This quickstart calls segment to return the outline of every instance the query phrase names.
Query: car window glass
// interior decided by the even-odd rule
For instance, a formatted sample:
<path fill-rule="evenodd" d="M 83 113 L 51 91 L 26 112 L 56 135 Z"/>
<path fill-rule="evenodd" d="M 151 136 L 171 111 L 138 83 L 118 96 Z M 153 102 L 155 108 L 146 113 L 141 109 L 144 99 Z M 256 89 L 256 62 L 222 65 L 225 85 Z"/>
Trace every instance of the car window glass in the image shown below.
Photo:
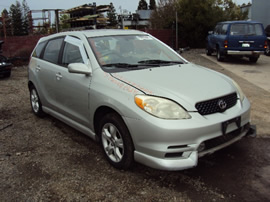
<path fill-rule="evenodd" d="M 32 56 L 35 57 L 36 57 L 40 58 L 42 51 L 47 42 L 45 41 L 40 43 L 39 43 L 34 51 Z"/>
<path fill-rule="evenodd" d="M 222 35 L 226 35 L 228 26 L 228 24 L 223 24 L 223 26 L 221 28 L 221 33 Z"/>
<path fill-rule="evenodd" d="M 66 43 L 65 46 L 64 50 L 63 55 L 62 63 L 65 65 L 67 65 L 71 63 L 84 63 L 83 60 L 83 59 L 78 46 L 73 45 L 69 43 Z"/>
<path fill-rule="evenodd" d="M 124 36 L 109 36 L 88 38 L 91 46 L 100 65 L 103 65 L 117 63 L 139 64 L 145 61 L 165 61 L 169 62 L 172 61 L 176 61 L 183 62 L 178 54 L 177 54 L 164 45 L 153 38 L 147 35 L 126 35 L 128 36 L 122 35 Z"/>
<path fill-rule="evenodd" d="M 263 35 L 263 30 L 261 25 L 259 24 L 232 24 L 230 30 L 230 35 L 237 35 L 235 36 L 242 35 L 257 35 L 255 36 Z"/>
<path fill-rule="evenodd" d="M 63 40 L 63 38 L 57 38 L 59 39 L 54 39 L 49 41 L 45 49 L 43 59 L 50 62 L 55 63 L 59 62 L 58 61 L 58 58 L 60 50 Z"/>

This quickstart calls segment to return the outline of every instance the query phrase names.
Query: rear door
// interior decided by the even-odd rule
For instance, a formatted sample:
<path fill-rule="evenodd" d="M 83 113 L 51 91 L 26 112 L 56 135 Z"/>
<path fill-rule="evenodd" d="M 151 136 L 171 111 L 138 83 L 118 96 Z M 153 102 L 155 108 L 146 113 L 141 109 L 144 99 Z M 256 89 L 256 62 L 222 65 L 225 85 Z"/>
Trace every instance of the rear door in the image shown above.
<path fill-rule="evenodd" d="M 64 40 L 64 37 L 58 37 L 60 38 L 55 38 L 48 41 L 46 44 L 44 51 L 41 56 L 40 59 L 37 59 L 36 69 L 35 71 L 36 77 L 36 81 L 38 84 L 37 86 L 39 94 L 40 94 L 43 106 L 55 109 L 56 101 L 55 90 L 55 70 L 58 66 L 58 63 L 60 51 Z"/>
<path fill-rule="evenodd" d="M 262 24 L 258 23 L 237 23 L 235 24 L 231 24 L 230 29 L 229 35 L 228 44 L 230 50 L 253 51 L 264 51 L 264 45 L 266 38 L 263 28 Z"/>

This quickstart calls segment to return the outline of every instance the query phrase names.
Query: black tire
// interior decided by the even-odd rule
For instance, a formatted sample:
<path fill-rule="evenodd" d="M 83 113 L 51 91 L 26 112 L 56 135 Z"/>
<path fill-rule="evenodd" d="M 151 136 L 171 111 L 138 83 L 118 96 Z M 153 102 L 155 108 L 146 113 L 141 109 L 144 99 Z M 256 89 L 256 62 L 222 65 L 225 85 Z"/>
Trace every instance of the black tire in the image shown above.
<path fill-rule="evenodd" d="M 252 63 L 256 63 L 259 57 L 254 56 L 256 57 L 252 56 L 254 57 L 249 57 L 249 61 Z"/>
<path fill-rule="evenodd" d="M 268 45 L 266 50 L 265 51 L 265 55 L 270 56 L 270 46 Z"/>
<path fill-rule="evenodd" d="M 31 86 L 30 89 L 30 102 L 32 110 L 35 115 L 39 117 L 44 117 L 45 115 L 45 114 L 42 109 L 42 104 L 39 97 L 38 93 L 35 87 L 33 86 Z"/>
<path fill-rule="evenodd" d="M 224 61 L 224 57 L 222 53 L 221 53 L 219 48 L 217 48 L 216 52 L 217 50 L 217 60 L 220 61 Z"/>
<path fill-rule="evenodd" d="M 105 155 L 110 164 L 116 168 L 125 170 L 129 169 L 132 165 L 134 161 L 134 148 L 132 140 L 129 132 L 123 120 L 118 114 L 114 113 L 107 114 L 101 119 L 99 127 L 99 133 L 101 145 Z"/>
<path fill-rule="evenodd" d="M 207 56 L 211 56 L 212 52 L 208 46 L 206 49 L 206 54 Z"/>

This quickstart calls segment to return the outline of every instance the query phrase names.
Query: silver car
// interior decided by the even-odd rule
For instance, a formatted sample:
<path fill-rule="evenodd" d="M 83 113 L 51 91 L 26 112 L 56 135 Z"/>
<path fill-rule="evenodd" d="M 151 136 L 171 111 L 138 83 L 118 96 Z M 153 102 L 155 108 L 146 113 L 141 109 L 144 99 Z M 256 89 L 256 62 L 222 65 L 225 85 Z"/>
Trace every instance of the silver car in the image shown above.
<path fill-rule="evenodd" d="M 33 51 L 29 65 L 29 81 L 30 99 L 33 112 L 38 116 L 51 115 L 100 142 L 107 159 L 114 167 L 121 169 L 129 169 L 135 161 L 156 169 L 171 170 L 181 170 L 196 166 L 199 157 L 212 153 L 237 141 L 250 133 L 250 104 L 240 88 L 234 81 L 226 76 L 203 67 L 188 62 L 169 47 L 149 34 L 143 32 L 131 30 L 93 30 L 89 31 L 64 32 L 41 38 Z"/>

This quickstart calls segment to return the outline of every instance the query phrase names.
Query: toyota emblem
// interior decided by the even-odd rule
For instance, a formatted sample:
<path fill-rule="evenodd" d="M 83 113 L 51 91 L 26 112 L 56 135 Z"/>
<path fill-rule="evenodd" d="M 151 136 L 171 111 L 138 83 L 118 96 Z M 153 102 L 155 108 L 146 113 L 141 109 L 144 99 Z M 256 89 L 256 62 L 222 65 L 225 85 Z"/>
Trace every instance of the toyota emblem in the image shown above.
<path fill-rule="evenodd" d="M 222 99 L 217 102 L 219 103 L 217 103 L 221 111 L 224 111 L 226 109 L 227 105 L 227 103 L 223 100 Z"/>

